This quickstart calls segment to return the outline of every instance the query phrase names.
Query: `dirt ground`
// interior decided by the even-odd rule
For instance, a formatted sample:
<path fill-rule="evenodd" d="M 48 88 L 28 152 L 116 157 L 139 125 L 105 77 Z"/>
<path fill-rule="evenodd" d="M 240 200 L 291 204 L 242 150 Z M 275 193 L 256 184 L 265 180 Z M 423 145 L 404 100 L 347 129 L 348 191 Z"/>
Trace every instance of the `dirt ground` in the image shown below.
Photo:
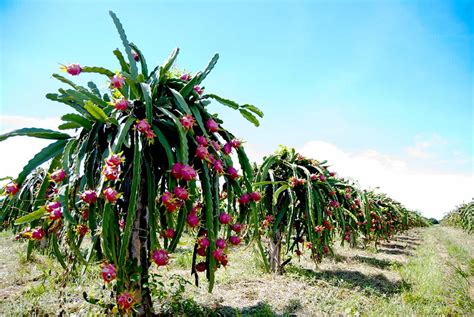
<path fill-rule="evenodd" d="M 372 247 L 364 249 L 335 246 L 335 257 L 326 259 L 317 266 L 309 259 L 309 254 L 304 254 L 299 258 L 295 257 L 287 267 L 284 275 L 263 274 L 259 256 L 253 252 L 251 247 L 239 247 L 230 252 L 228 267 L 217 271 L 216 284 L 212 294 L 208 293 L 205 278 L 201 277 L 199 288 L 194 285 L 194 278 L 189 275 L 190 251 L 183 246 L 174 254 L 171 266 L 154 271 L 162 276 L 162 280 L 171 281 L 177 274 L 189 282 L 184 293 L 156 301 L 156 311 L 169 311 L 176 308 L 166 300 L 185 301 L 190 306 L 177 308 L 185 315 L 219 315 L 223 316 L 254 315 L 286 315 L 309 316 L 332 315 L 377 315 L 379 311 L 384 315 L 417 315 L 432 309 L 421 292 L 432 277 L 424 276 L 422 260 L 430 261 L 434 268 L 442 269 L 438 274 L 454 274 L 452 267 L 454 259 L 458 259 L 463 272 L 467 272 L 466 283 L 467 291 L 473 294 L 472 271 L 474 238 L 458 230 L 438 226 L 434 228 L 415 229 L 397 236 L 393 241 L 383 243 L 376 249 Z M 107 294 L 108 290 L 104 288 L 98 275 L 98 268 L 91 268 L 82 279 L 77 279 L 60 288 L 63 280 L 61 270 L 53 259 L 40 255 L 35 255 L 33 263 L 26 262 L 24 256 L 25 245 L 14 241 L 9 233 L 1 233 L 0 239 L 0 315 L 30 314 L 47 315 L 56 315 L 61 311 L 75 316 L 97 314 L 102 311 L 96 306 L 85 303 L 82 297 L 83 290 L 95 296 Z M 454 315 L 474 305 L 472 296 L 471 303 L 458 304 L 461 310 L 454 310 Z M 440 301 L 434 309 L 441 309 L 446 302 L 441 292 Z M 435 247 L 437 256 L 433 256 Z"/>

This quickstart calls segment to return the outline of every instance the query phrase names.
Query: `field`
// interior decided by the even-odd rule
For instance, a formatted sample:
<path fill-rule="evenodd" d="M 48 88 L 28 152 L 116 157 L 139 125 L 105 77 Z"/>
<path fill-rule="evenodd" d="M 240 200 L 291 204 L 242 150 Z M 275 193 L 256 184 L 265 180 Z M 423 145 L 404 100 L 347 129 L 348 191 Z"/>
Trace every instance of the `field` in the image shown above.
<path fill-rule="evenodd" d="M 202 285 L 198 288 L 183 281 L 195 282 L 189 274 L 191 255 L 189 250 L 178 248 L 168 269 L 161 268 L 158 272 L 165 284 L 160 293 L 155 293 L 153 299 L 156 312 L 193 315 L 222 315 L 226 316 L 243 315 L 366 315 L 370 316 L 393 315 L 403 316 L 414 315 L 423 316 L 434 315 L 474 315 L 474 237 L 459 230 L 440 226 L 427 228 L 413 229 L 406 233 L 399 235 L 390 243 L 382 243 L 378 248 L 352 249 L 345 247 L 335 247 L 335 256 L 325 259 L 317 268 L 304 254 L 286 267 L 286 273 L 281 276 L 262 273 L 258 257 L 242 247 L 230 253 L 229 266 L 217 274 L 216 286 L 212 294 L 207 293 L 205 278 L 201 278 Z M 3 232 L 0 239 L 0 315 L 44 314 L 57 315 L 62 311 L 76 315 L 99 314 L 100 307 L 85 303 L 82 297 L 83 290 L 94 296 L 101 292 L 107 293 L 97 276 L 99 272 L 98 267 L 90 267 L 82 279 L 69 277 L 66 286 L 64 273 L 53 259 L 36 253 L 32 264 L 25 261 L 23 243 L 13 241 L 12 234 Z M 185 290 L 179 287 L 185 284 Z"/>

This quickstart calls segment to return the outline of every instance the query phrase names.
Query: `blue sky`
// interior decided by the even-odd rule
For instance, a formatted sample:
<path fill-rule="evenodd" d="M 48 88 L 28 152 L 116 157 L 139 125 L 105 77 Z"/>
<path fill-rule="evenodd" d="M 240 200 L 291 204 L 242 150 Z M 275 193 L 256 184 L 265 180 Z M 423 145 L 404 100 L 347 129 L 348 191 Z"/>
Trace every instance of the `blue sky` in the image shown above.
<path fill-rule="evenodd" d="M 1 79 L 0 114 L 4 116 L 56 117 L 64 113 L 65 108 L 44 98 L 45 94 L 56 90 L 61 85 L 49 76 L 57 71 L 60 63 L 78 62 L 83 65 L 96 65 L 119 69 L 111 50 L 122 46 L 107 11 L 112 8 L 122 20 L 130 40 L 137 44 L 145 54 L 149 65 L 162 63 L 174 47 L 181 47 L 178 66 L 194 72 L 202 69 L 216 51 L 222 57 L 205 84 L 207 90 L 242 103 L 253 103 L 265 111 L 265 117 L 260 128 L 254 128 L 236 113 L 215 106 L 226 122 L 226 126 L 248 141 L 259 154 L 274 151 L 279 144 L 301 147 L 312 140 L 322 140 L 350 152 L 372 150 L 408 163 L 413 170 L 440 173 L 473 173 L 473 1 L 206 1 L 156 1 L 113 2 L 109 1 L 34 1 L 0 1 Z M 104 78 L 97 77 L 97 82 L 105 88 Z"/>

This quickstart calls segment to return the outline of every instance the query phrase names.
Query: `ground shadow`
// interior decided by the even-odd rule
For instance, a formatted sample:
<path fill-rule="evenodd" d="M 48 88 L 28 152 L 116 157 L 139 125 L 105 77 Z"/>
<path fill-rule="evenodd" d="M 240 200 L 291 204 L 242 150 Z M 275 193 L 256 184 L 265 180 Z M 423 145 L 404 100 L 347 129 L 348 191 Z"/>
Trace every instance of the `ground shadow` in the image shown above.
<path fill-rule="evenodd" d="M 260 302 L 255 305 L 247 307 L 239 308 L 228 306 L 219 306 L 211 308 L 204 305 L 196 304 L 193 300 L 193 304 L 178 312 L 179 315 L 188 316 L 223 316 L 227 317 L 242 316 L 295 316 L 290 312 L 283 314 L 277 314 L 268 303 L 264 302 Z M 157 316 L 163 317 L 166 316 L 174 316 L 177 314 L 166 313 L 162 313 L 154 315 Z"/>
<path fill-rule="evenodd" d="M 381 269 L 387 269 L 391 267 L 392 266 L 396 266 L 400 265 L 400 262 L 387 260 L 383 259 L 379 259 L 371 257 L 366 257 L 357 255 L 352 258 L 352 260 L 356 261 Z"/>
<path fill-rule="evenodd" d="M 385 243 L 381 245 L 381 247 L 389 249 L 408 250 L 416 250 L 416 247 L 420 244 L 418 243 L 409 243 L 405 245 L 393 244 Z"/>
<path fill-rule="evenodd" d="M 386 243 L 381 245 L 383 248 L 394 249 L 398 249 L 403 250 L 407 248 L 408 247 L 403 245 L 391 244 Z"/>
<path fill-rule="evenodd" d="M 366 275 L 358 271 L 340 270 L 334 270 L 316 271 L 294 266 L 290 266 L 287 270 L 292 273 L 304 278 L 312 280 L 322 280 L 336 286 L 352 289 L 355 287 L 359 287 L 363 290 L 369 293 L 374 293 L 380 295 L 392 295 L 401 292 L 402 288 L 408 288 L 409 285 L 401 281 L 391 281 L 382 274 L 372 275 Z"/>
<path fill-rule="evenodd" d="M 417 243 L 420 244 L 421 240 L 422 239 L 411 237 L 406 237 L 402 236 L 404 237 L 397 237 L 393 240 L 398 241 L 396 240 L 400 241 L 413 243 Z"/>
<path fill-rule="evenodd" d="M 378 247 L 377 252 L 382 253 L 394 255 L 402 255 L 411 256 L 412 254 L 411 252 L 404 250 L 393 249 L 389 249 L 384 247 L 385 248 L 379 248 Z"/>
<path fill-rule="evenodd" d="M 347 256 L 335 253 L 329 256 L 328 255 L 328 259 L 330 259 L 337 263 L 343 262 L 347 262 L 349 258 Z"/>

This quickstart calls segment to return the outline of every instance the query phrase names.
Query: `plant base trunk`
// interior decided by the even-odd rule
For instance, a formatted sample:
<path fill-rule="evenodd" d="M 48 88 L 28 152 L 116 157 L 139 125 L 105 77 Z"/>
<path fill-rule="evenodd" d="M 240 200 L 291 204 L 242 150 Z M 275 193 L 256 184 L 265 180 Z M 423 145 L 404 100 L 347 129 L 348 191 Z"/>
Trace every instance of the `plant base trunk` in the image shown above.
<path fill-rule="evenodd" d="M 136 261 L 137 265 L 141 270 L 140 278 L 134 285 L 138 302 L 135 307 L 136 311 L 139 316 L 153 316 L 153 306 L 150 289 L 147 287 L 143 287 L 143 285 L 148 283 L 148 275 L 150 263 L 149 257 L 150 251 L 149 235 L 148 210 L 146 206 L 147 196 L 146 190 L 144 190 L 146 184 L 143 179 L 141 186 L 142 190 L 139 194 L 139 198 L 137 202 L 137 211 L 132 234 L 130 249 L 130 257 Z"/>
<path fill-rule="evenodd" d="M 281 232 L 277 230 L 274 237 L 269 240 L 269 248 L 268 246 L 269 251 L 268 253 L 270 269 L 271 272 L 276 273 L 280 275 L 283 274 L 283 269 L 281 263 L 281 247 L 282 241 Z"/>

